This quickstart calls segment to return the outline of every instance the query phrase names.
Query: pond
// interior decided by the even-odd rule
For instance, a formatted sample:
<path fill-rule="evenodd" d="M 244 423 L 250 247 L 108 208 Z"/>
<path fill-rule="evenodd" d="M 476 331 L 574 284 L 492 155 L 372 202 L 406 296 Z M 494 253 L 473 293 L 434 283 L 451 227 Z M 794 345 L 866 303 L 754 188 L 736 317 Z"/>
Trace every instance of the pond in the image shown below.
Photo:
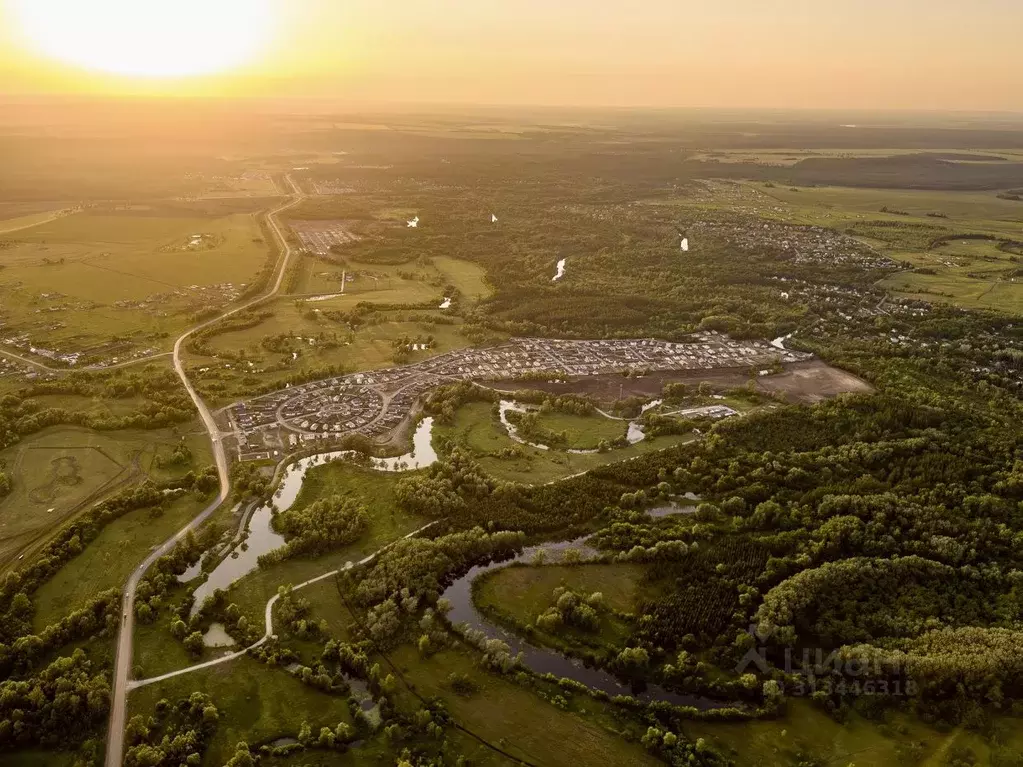
<path fill-rule="evenodd" d="M 234 645 L 235 641 L 226 631 L 225 627 L 221 623 L 214 622 L 203 636 L 203 644 L 207 647 L 229 647 Z"/>
<path fill-rule="evenodd" d="M 445 590 L 442 596 L 453 606 L 447 616 L 453 625 L 463 624 L 484 633 L 488 638 L 501 640 L 509 645 L 513 654 L 522 653 L 522 664 L 539 675 L 549 673 L 562 678 L 567 678 L 610 695 L 629 695 L 644 702 L 663 701 L 680 706 L 691 706 L 700 709 L 717 708 L 732 704 L 722 703 L 702 696 L 679 694 L 652 684 L 636 687 L 622 681 L 609 672 L 598 668 L 585 666 L 580 660 L 572 658 L 552 649 L 532 645 L 517 635 L 492 622 L 477 609 L 472 598 L 472 582 L 485 573 L 508 566 L 515 562 L 534 563 L 540 556 L 547 562 L 563 560 L 567 550 L 577 550 L 582 559 L 594 559 L 599 553 L 587 544 L 585 537 L 572 540 L 529 547 L 512 559 L 474 567 Z"/>
<path fill-rule="evenodd" d="M 702 499 L 694 493 L 688 492 L 679 498 L 672 498 L 667 504 L 646 509 L 645 513 L 654 518 L 661 518 L 674 515 L 687 514 L 691 514 L 695 512 L 697 507 L 696 504 Z"/>
<path fill-rule="evenodd" d="M 560 280 L 564 276 L 567 259 L 562 258 L 557 262 L 556 269 L 556 273 L 552 279 L 552 282 Z"/>
<path fill-rule="evenodd" d="M 225 589 L 258 566 L 258 557 L 284 545 L 286 540 L 272 529 L 273 507 L 269 504 L 255 508 L 248 522 L 248 537 L 213 569 L 206 581 L 195 588 L 192 615 L 196 613 L 205 599 L 217 589 Z M 437 460 L 437 455 L 432 446 L 433 417 L 427 417 L 419 423 L 413 437 L 413 449 L 411 453 L 391 458 L 372 459 L 371 467 L 379 471 L 394 472 L 409 471 L 427 467 Z M 289 509 L 298 497 L 307 472 L 310 468 L 336 460 L 342 460 L 353 455 L 353 451 L 331 451 L 296 460 L 284 469 L 273 502 L 279 512 Z"/>

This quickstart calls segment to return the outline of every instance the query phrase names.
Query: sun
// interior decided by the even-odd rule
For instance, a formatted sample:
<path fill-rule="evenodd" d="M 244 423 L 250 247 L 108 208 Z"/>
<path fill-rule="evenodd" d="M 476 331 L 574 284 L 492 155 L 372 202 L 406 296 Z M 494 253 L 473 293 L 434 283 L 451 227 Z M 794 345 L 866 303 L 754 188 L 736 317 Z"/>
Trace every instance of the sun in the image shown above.
<path fill-rule="evenodd" d="M 30 45 L 45 55 L 85 69 L 127 76 L 158 78 L 186 77 L 221 72 L 238 67 L 255 58 L 265 46 L 274 30 L 274 0 L 9 0 L 17 26 Z"/>

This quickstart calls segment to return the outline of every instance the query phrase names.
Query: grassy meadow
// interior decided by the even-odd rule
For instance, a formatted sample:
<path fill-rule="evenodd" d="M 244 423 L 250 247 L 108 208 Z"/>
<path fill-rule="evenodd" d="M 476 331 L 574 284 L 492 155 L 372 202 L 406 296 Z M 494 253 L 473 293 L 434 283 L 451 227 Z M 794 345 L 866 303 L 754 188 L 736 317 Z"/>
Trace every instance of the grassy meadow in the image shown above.
<path fill-rule="evenodd" d="M 141 509 L 130 512 L 108 524 L 86 548 L 40 587 L 34 598 L 36 609 L 34 620 L 36 627 L 40 630 L 78 607 L 93 595 L 103 590 L 121 586 L 146 553 L 170 537 L 209 504 L 211 498 L 198 498 L 193 494 L 189 493 L 168 502 L 160 510 Z"/>
<path fill-rule="evenodd" d="M 268 248 L 255 213 L 240 213 L 217 216 L 166 214 L 158 207 L 151 211 L 117 210 L 91 210 L 45 220 L 7 235 L 0 253 L 5 278 L 0 290 L 7 321 L 6 336 L 29 335 L 33 344 L 66 352 L 81 351 L 128 336 L 139 346 L 169 349 L 169 339 L 182 330 L 193 312 L 213 306 L 226 306 L 265 265 Z"/>
<path fill-rule="evenodd" d="M 518 758 L 547 767 L 576 767 L 601 764 L 630 765 L 654 765 L 660 763 L 637 743 L 621 738 L 621 731 L 625 725 L 608 712 L 604 706 L 583 696 L 574 696 L 572 710 L 562 710 L 542 699 L 533 691 L 505 678 L 482 669 L 466 651 L 448 649 L 424 659 L 410 646 L 404 645 L 387 655 L 417 692 L 425 697 L 439 696 L 455 721 Z M 469 695 L 458 694 L 451 687 L 449 679 L 452 674 L 465 675 L 477 689 Z"/>
<path fill-rule="evenodd" d="M 304 684 L 281 668 L 273 668 L 247 657 L 241 657 L 230 662 L 156 683 L 131 692 L 128 699 L 129 717 L 139 714 L 149 717 L 160 699 L 165 698 L 173 702 L 199 691 L 211 697 L 219 712 L 219 719 L 215 734 L 204 755 L 203 765 L 222 765 L 231 757 L 239 740 L 254 745 L 265 743 L 281 737 L 295 737 L 304 722 L 308 722 L 316 734 L 323 725 L 335 728 L 339 722 L 353 723 L 344 698 L 326 694 Z"/>

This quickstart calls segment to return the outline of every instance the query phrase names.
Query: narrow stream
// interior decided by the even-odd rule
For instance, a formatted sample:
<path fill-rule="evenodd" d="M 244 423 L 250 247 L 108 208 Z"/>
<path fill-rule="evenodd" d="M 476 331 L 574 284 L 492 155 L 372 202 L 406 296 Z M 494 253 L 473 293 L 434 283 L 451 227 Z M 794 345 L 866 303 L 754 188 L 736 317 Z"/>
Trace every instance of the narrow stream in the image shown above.
<path fill-rule="evenodd" d="M 676 693 L 656 685 L 630 686 L 607 671 L 598 668 L 585 666 L 580 660 L 571 658 L 556 650 L 530 644 L 518 635 L 492 622 L 476 608 L 472 598 L 472 582 L 481 575 L 510 565 L 515 562 L 532 563 L 540 550 L 545 551 L 545 562 L 552 563 L 564 558 L 564 551 L 576 549 L 584 559 L 594 558 L 598 552 L 586 544 L 585 538 L 528 547 L 512 559 L 474 567 L 465 575 L 454 582 L 441 595 L 453 605 L 447 616 L 453 625 L 464 624 L 473 629 L 481 631 L 489 638 L 501 640 L 509 645 L 513 654 L 522 654 L 523 665 L 539 674 L 551 673 L 562 678 L 567 678 L 611 695 L 629 695 L 644 702 L 663 701 L 680 706 L 690 706 L 703 710 L 731 705 L 700 696 Z"/>
<path fill-rule="evenodd" d="M 499 419 L 511 439 L 521 444 L 541 450 L 548 451 L 553 448 L 545 444 L 529 442 L 520 435 L 517 428 L 506 416 L 509 411 L 524 413 L 530 412 L 537 409 L 509 400 L 501 400 L 499 404 Z M 629 446 L 645 440 L 646 435 L 640 422 L 634 419 L 628 422 L 626 437 Z M 600 451 L 596 449 L 573 449 L 564 450 L 570 454 L 595 454 Z M 646 404 L 642 407 L 641 414 L 663 403 L 658 399 Z M 615 418 L 597 409 L 597 414 L 612 420 L 625 420 Z"/>
<path fill-rule="evenodd" d="M 286 540 L 272 529 L 272 506 L 268 504 L 255 508 L 248 521 L 248 536 L 211 571 L 206 581 L 195 588 L 192 615 L 196 613 L 205 599 L 217 589 L 225 589 L 257 567 L 259 557 L 284 545 Z M 395 472 L 408 471 L 425 468 L 437 460 L 437 455 L 432 446 L 433 417 L 427 417 L 420 422 L 413 436 L 413 452 L 391 458 L 373 459 L 371 466 L 377 471 Z M 307 472 L 310 468 L 336 460 L 342 460 L 352 455 L 352 451 L 330 451 L 300 459 L 284 468 L 273 502 L 280 512 L 289 509 L 298 497 Z M 194 565 L 187 573 L 199 565 Z"/>

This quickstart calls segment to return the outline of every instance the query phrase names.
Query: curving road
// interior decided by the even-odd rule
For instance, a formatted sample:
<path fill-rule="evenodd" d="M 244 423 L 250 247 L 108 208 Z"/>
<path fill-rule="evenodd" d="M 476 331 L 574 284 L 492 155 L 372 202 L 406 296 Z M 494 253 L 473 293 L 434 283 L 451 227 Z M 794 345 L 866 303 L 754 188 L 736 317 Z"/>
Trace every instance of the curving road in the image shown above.
<path fill-rule="evenodd" d="M 299 203 L 305 196 L 289 176 L 285 176 L 292 190 L 289 201 L 268 213 L 267 219 L 275 239 L 281 249 L 275 280 L 266 293 L 196 326 L 187 331 L 176 340 L 173 351 L 173 361 L 175 370 L 196 407 L 210 436 L 220 482 L 220 493 L 204 510 L 171 538 L 152 551 L 131 574 L 125 586 L 122 601 L 123 618 L 116 649 L 106 756 L 106 767 L 121 767 L 123 759 L 126 706 L 132 663 L 135 591 L 142 578 L 155 561 L 172 550 L 186 535 L 204 522 L 216 511 L 228 496 L 230 489 L 227 460 L 220 434 L 210 410 L 189 381 L 181 359 L 182 344 L 192 335 L 227 317 L 248 309 L 275 296 L 280 290 L 293 251 L 282 232 L 278 218 L 279 214 Z"/>
<path fill-rule="evenodd" d="M 268 600 L 265 610 L 265 633 L 260 639 L 243 649 L 212 660 L 190 666 L 158 676 L 140 680 L 128 681 L 128 691 L 174 677 L 230 661 L 247 653 L 259 647 L 275 635 L 273 631 L 272 615 L 273 607 L 281 594 L 277 593 Z M 293 592 L 338 574 L 343 571 L 355 566 L 367 564 L 400 540 L 407 540 L 437 523 L 431 522 L 396 540 L 391 542 L 355 563 L 349 563 L 344 567 L 329 571 L 292 587 Z"/>

